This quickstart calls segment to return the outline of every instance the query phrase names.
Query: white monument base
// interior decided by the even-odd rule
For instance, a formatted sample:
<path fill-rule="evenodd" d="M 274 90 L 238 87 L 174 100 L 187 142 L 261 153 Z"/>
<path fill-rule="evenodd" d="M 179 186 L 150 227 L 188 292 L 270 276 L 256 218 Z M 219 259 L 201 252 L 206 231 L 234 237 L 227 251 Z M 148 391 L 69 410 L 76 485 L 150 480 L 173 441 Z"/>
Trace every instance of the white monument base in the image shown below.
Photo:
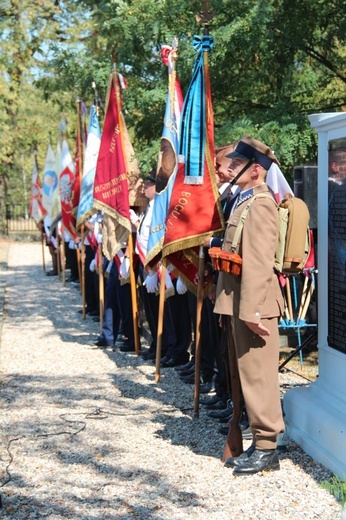
<path fill-rule="evenodd" d="M 342 480 L 346 480 L 346 346 L 345 321 L 344 317 L 346 304 L 343 292 L 344 280 L 341 276 L 340 288 L 335 282 L 332 287 L 333 293 L 331 297 L 328 292 L 329 254 L 330 247 L 328 226 L 329 218 L 329 176 L 334 174 L 334 170 L 330 171 L 329 158 L 330 144 L 341 138 L 346 140 L 346 112 L 339 113 L 315 114 L 309 117 L 312 126 L 318 134 L 318 297 L 318 338 L 319 360 L 319 378 L 307 388 L 297 388 L 289 390 L 284 396 L 284 409 L 288 435 L 300 445 L 306 453 L 332 471 Z M 338 316 L 341 331 L 334 341 L 329 342 L 329 318 L 335 326 Z M 340 229 L 344 231 L 346 224 L 343 211 L 340 215 Z M 330 297 L 334 299 L 334 315 L 330 316 L 329 309 Z M 346 177 L 340 168 L 339 175 L 345 183 Z M 339 164 L 345 168 L 346 156 Z"/>
<path fill-rule="evenodd" d="M 307 388 L 295 388 L 287 391 L 284 397 L 284 403 L 285 421 L 288 435 L 301 446 L 306 453 L 337 475 L 341 480 L 346 481 L 346 355 L 327 346 L 319 348 L 320 366 L 321 368 L 321 357 L 324 374 Z M 339 393 L 336 392 L 336 382 L 339 382 Z"/>

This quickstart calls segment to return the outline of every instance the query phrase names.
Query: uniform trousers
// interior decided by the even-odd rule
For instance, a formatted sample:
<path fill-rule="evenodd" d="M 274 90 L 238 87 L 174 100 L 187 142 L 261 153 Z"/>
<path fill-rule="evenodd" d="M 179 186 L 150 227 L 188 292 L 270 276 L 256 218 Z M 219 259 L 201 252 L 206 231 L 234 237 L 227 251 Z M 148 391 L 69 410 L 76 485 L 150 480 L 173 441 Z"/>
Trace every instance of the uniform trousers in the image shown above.
<path fill-rule="evenodd" d="M 119 283 L 119 287 L 117 295 L 118 301 L 118 305 L 120 310 L 121 318 L 121 329 L 122 333 L 127 339 L 126 344 L 131 347 L 133 347 L 135 343 L 134 340 L 133 315 L 132 306 L 132 302 L 131 287 L 130 283 L 121 284 Z M 114 339 L 116 340 L 116 335 Z"/>
<path fill-rule="evenodd" d="M 177 292 L 166 300 L 170 308 L 171 316 L 174 327 L 176 339 L 175 343 L 171 344 L 167 353 L 171 358 L 178 362 L 185 363 L 188 361 L 189 356 L 188 352 L 192 339 L 192 322 L 189 310 L 188 291 L 184 294 L 179 294 Z M 177 279 L 173 279 L 174 288 L 176 289 Z"/>
<path fill-rule="evenodd" d="M 113 262 L 108 278 L 106 279 L 105 298 L 103 321 L 101 334 L 100 334 L 98 339 L 106 342 L 109 346 L 113 346 L 116 340 L 120 326 L 121 316 L 118 296 L 120 283 L 118 277 L 118 269 L 116 263 Z"/>
<path fill-rule="evenodd" d="M 97 310 L 99 307 L 99 295 L 97 291 L 96 293 L 95 286 L 95 277 L 94 273 L 90 270 L 90 266 L 91 262 L 95 257 L 95 252 L 90 245 L 85 245 L 85 296 L 87 309 L 92 310 Z"/>
<path fill-rule="evenodd" d="M 159 296 L 154 293 L 148 293 L 143 283 L 145 279 L 144 266 L 140 261 L 139 268 L 139 277 L 142 283 L 140 286 L 140 297 L 141 297 L 152 340 L 151 339 L 150 350 L 152 352 L 156 352 L 157 342 L 157 333 L 159 309 Z M 176 339 L 175 328 L 172 319 L 169 300 L 171 298 L 167 298 L 164 307 L 164 313 L 162 337 L 162 356 L 164 356 L 169 349 L 174 346 Z"/>
<path fill-rule="evenodd" d="M 256 449 L 275 449 L 277 435 L 285 430 L 281 407 L 278 366 L 279 362 L 279 343 L 278 322 L 277 318 L 266 319 L 262 318 L 261 323 L 270 330 L 270 336 L 260 336 L 252 332 L 242 320 L 233 316 L 227 316 L 227 325 L 232 328 L 229 336 L 233 341 L 237 359 L 241 386 Z"/>

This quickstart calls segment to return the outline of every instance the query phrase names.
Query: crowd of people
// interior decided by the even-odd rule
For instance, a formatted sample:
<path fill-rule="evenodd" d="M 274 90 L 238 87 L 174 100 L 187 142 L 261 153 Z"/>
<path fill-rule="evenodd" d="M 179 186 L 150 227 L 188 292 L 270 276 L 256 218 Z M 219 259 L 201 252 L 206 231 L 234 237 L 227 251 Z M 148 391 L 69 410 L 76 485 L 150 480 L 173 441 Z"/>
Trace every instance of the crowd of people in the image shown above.
<path fill-rule="evenodd" d="M 235 410 L 232 398 L 232 372 L 230 368 L 231 351 L 235 353 L 242 396 L 241 414 L 237 419 L 242 437 L 253 441 L 249 449 L 242 453 L 235 453 L 225 461 L 225 466 L 232 468 L 235 475 L 249 475 L 264 470 L 279 470 L 277 439 L 285 430 L 280 400 L 278 371 L 279 353 L 278 320 L 284 311 L 282 292 L 273 266 L 278 236 L 278 214 L 275 202 L 268 197 L 256 198 L 250 208 L 235 247 L 234 240 L 247 201 L 258 194 L 271 192 L 266 182 L 266 174 L 272 164 L 279 163 L 270 148 L 258 140 L 245 136 L 240 141 L 217 148 L 215 155 L 215 169 L 221 205 L 226 225 L 224 237 L 209 237 L 204 245 L 208 264 L 213 267 L 213 282 L 208 295 L 204 298 L 201 313 L 201 338 L 200 403 L 208 409 L 208 415 L 220 422 L 219 430 L 227 436 Z M 144 192 L 149 204 L 143 213 L 137 215 L 136 208 L 129 210 L 135 244 L 133 260 L 129 262 L 129 250 L 126 242 L 111 262 L 99 255 L 102 238 L 102 213 L 97 211 L 86 223 L 84 284 L 85 312 L 96 321 L 102 320 L 102 328 L 95 344 L 101 348 L 119 348 L 121 352 L 136 352 L 130 280 L 130 265 L 134 267 L 140 313 L 139 328 L 144 327 L 144 320 L 150 332 L 150 347 L 140 352 L 143 359 L 155 362 L 158 338 L 159 297 L 160 269 L 146 267 L 144 261 L 147 248 L 156 190 L 156 170 L 152 170 L 144 177 Z M 195 384 L 195 341 L 197 299 L 173 266 L 168 265 L 167 270 L 171 295 L 165 299 L 161 351 L 161 368 L 174 368 L 182 381 L 187 384 Z M 52 254 L 53 269 L 46 275 L 53 276 L 59 273 L 56 234 L 64 241 L 66 265 L 71 274 L 66 283 L 80 284 L 79 245 L 57 227 L 53 234 L 47 221 L 45 227 L 48 245 Z M 100 318 L 99 272 L 104 273 L 105 284 L 103 314 Z M 221 267 L 212 262 L 207 252 L 218 251 L 227 253 Z"/>

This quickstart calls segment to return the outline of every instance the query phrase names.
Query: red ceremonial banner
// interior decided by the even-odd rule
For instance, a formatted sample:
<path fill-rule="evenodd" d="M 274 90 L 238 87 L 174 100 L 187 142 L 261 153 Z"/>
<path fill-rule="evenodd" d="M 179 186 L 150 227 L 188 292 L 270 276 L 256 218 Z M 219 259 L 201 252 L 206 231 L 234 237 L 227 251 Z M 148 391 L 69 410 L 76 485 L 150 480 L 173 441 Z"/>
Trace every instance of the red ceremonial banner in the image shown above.
<path fill-rule="evenodd" d="M 173 188 L 166 220 L 166 230 L 162 254 L 163 257 L 168 257 L 171 262 L 181 273 L 190 290 L 196 291 L 195 276 L 198 270 L 198 246 L 203 245 L 210 234 L 223 230 L 224 223 L 215 176 L 214 157 L 214 125 L 208 68 L 204 65 L 204 77 L 206 109 L 206 135 L 204 159 L 204 169 L 203 182 L 199 184 L 186 184 L 185 165 L 182 161 L 178 168 Z"/>
<path fill-rule="evenodd" d="M 129 203 L 127 177 L 123 146 L 121 132 L 121 127 L 122 123 L 120 113 L 121 107 L 120 86 L 118 76 L 115 72 L 111 77 L 109 90 L 107 107 L 96 171 L 94 185 L 94 201 L 97 208 L 118 219 L 120 223 L 130 231 L 131 227 L 129 219 Z"/>

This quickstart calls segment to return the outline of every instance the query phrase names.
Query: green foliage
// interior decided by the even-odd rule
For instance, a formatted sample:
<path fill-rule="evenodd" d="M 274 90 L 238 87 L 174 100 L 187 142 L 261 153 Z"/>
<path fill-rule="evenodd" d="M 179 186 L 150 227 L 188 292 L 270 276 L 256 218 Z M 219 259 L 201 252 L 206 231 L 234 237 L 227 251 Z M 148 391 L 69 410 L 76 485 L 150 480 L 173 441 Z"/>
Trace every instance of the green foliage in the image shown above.
<path fill-rule="evenodd" d="M 342 482 L 340 478 L 338 476 L 334 475 L 333 475 L 330 480 L 331 481 L 324 481 L 320 483 L 320 486 L 324 489 L 325 489 L 335 497 L 342 505 L 346 505 L 346 482 Z"/>
<path fill-rule="evenodd" d="M 171 44 L 173 37 L 179 38 L 178 75 L 184 92 L 189 85 L 196 55 L 192 45 L 193 34 L 203 34 L 195 15 L 201 10 L 201 1 L 176 0 L 172 3 L 165 0 L 49 0 L 12 0 L 4 2 L 0 8 L 0 116 L 0 181 L 9 197 L 17 197 L 22 176 L 22 155 L 28 177 L 34 140 L 39 144 L 39 161 L 42 166 L 50 131 L 54 142 L 58 136 L 58 126 L 62 117 L 68 120 L 69 136 L 74 137 L 76 121 L 76 98 L 80 96 L 89 107 L 93 99 L 92 81 L 96 83 L 100 99 L 105 102 L 108 80 L 114 64 L 125 77 L 129 87 L 123 94 L 123 110 L 142 172 L 155 165 L 161 136 L 167 84 L 167 69 L 162 65 L 160 51 L 162 44 Z M 345 0 L 245 0 L 238 2 L 227 0 L 215 0 L 209 3 L 215 14 L 208 29 L 214 37 L 214 46 L 209 58 L 209 63 L 215 120 L 216 144 L 237 140 L 246 132 L 270 144 L 281 162 L 281 168 L 290 180 L 294 165 L 317 161 L 317 136 L 311 128 L 307 116 L 312 113 L 338 111 L 345 108 L 346 46 Z"/>

